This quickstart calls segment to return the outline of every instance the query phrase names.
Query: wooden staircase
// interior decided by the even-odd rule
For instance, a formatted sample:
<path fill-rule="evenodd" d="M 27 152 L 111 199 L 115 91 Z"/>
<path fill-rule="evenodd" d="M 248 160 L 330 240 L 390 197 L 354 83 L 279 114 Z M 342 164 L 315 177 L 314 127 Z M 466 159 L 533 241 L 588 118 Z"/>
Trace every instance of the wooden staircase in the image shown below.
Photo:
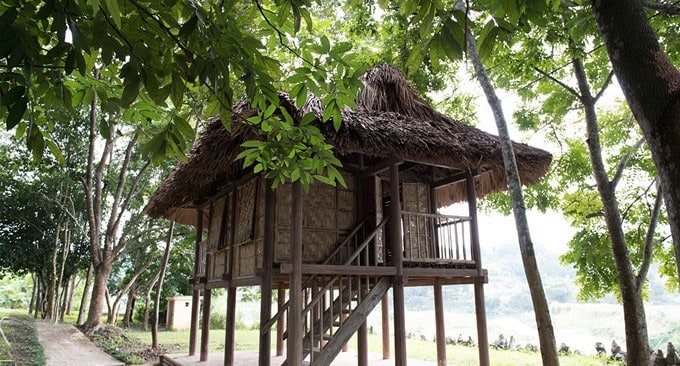
<path fill-rule="evenodd" d="M 357 271 L 358 274 L 314 274 L 308 277 L 302 286 L 304 305 L 302 316 L 303 322 L 303 358 L 306 364 L 313 366 L 329 365 L 353 335 L 365 321 L 368 316 L 392 285 L 391 277 L 361 274 L 371 271 Z M 369 267 L 375 264 L 370 252 L 375 249 L 375 241 L 387 223 L 389 218 L 385 218 L 371 233 L 366 233 L 364 219 L 351 233 L 322 263 L 331 268 L 335 266 L 345 267 L 349 266 L 362 267 Z M 262 328 L 261 332 L 267 332 L 284 312 L 288 310 L 288 302 Z M 281 365 L 288 365 L 287 360 Z"/>

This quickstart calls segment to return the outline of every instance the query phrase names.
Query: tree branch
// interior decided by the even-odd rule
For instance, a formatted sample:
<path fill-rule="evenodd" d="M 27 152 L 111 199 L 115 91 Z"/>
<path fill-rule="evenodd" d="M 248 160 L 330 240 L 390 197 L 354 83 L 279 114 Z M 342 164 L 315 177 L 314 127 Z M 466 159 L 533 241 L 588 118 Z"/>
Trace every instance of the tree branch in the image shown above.
<path fill-rule="evenodd" d="M 576 90 L 559 80 L 548 73 L 537 67 L 533 67 L 534 70 L 538 72 L 545 77 L 559 85 L 577 98 L 579 99 L 583 98 L 581 96 Z"/>
<path fill-rule="evenodd" d="M 674 4 L 662 3 L 643 1 L 643 6 L 648 9 L 658 11 L 659 13 L 663 13 L 670 16 L 680 15 L 680 6 Z"/>
<path fill-rule="evenodd" d="M 143 174 L 150 165 L 151 161 L 147 160 L 135 177 L 131 186 L 128 190 L 128 192 L 123 202 L 120 206 L 120 210 L 115 221 L 114 226 L 118 227 L 124 213 L 127 209 L 131 201 L 141 190 L 137 190 L 137 187 L 143 175 Z"/>
<path fill-rule="evenodd" d="M 114 238 L 119 226 L 119 212 L 124 212 L 126 207 L 121 207 L 121 201 L 127 178 L 127 175 L 132 154 L 134 148 L 138 139 L 138 135 L 135 133 L 128 143 L 122 163 L 116 188 L 113 201 L 111 205 L 111 209 L 106 235 Z M 107 252 L 113 249 L 111 248 L 106 248 Z"/>
<path fill-rule="evenodd" d="M 636 280 L 638 288 L 642 285 L 646 278 L 650 267 L 653 255 L 653 251 L 655 244 L 654 235 L 655 233 L 662 202 L 662 197 L 660 185 L 657 185 L 657 193 L 653 209 L 650 215 L 650 220 L 645 239 L 642 263 L 641 262 L 640 268 L 636 277 Z"/>
<path fill-rule="evenodd" d="M 601 88 L 598 92 L 594 98 L 594 102 L 596 103 L 603 94 L 607 88 L 610 84 L 614 74 L 613 70 L 610 70 L 610 71 L 606 79 Z"/>
<path fill-rule="evenodd" d="M 620 160 L 613 178 L 611 179 L 610 183 L 613 190 L 616 190 L 616 187 L 622 177 L 624 171 L 627 163 L 634 152 L 636 152 L 642 145 L 645 141 L 645 138 L 640 138 L 626 153 Z"/>

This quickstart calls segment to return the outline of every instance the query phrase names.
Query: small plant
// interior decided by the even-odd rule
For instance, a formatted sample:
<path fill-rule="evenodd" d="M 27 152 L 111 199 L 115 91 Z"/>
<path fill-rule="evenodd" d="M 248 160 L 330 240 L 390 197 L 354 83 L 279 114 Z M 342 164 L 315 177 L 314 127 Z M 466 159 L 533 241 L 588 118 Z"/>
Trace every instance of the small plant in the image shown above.
<path fill-rule="evenodd" d="M 160 354 L 166 353 L 164 349 L 157 350 L 153 350 L 150 345 L 133 336 L 129 335 L 127 331 L 114 326 L 105 326 L 95 332 L 91 338 L 99 347 L 117 359 L 128 364 L 143 364 L 147 362 L 153 363 L 157 361 Z"/>

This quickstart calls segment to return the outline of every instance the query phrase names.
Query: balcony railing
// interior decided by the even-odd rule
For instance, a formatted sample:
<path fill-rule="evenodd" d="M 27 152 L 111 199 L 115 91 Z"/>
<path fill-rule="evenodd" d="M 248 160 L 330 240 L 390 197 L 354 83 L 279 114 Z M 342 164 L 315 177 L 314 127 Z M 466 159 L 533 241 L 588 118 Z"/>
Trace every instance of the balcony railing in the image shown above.
<path fill-rule="evenodd" d="M 447 262 L 452 261 L 474 261 L 472 254 L 472 242 L 470 232 L 471 217 L 467 216 L 458 216 L 435 214 L 402 211 L 402 224 L 404 261 L 438 261 Z"/>

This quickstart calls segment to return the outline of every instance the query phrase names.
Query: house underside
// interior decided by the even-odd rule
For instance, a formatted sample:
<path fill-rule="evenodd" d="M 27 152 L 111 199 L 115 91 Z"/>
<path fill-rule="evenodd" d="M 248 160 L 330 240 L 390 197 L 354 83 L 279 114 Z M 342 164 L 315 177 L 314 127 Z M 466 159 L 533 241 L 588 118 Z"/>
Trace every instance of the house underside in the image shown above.
<path fill-rule="evenodd" d="M 269 365 L 270 350 L 275 342 L 277 352 L 282 352 L 286 344 L 288 364 L 328 365 L 356 332 L 358 338 L 359 365 L 367 365 L 367 338 L 366 317 L 382 301 L 384 354 L 389 357 L 390 329 L 394 332 L 394 357 L 396 365 L 406 365 L 404 286 L 432 286 L 435 292 L 436 340 L 440 364 L 446 363 L 442 285 L 474 285 L 480 360 L 481 365 L 488 365 L 488 346 L 484 305 L 483 284 L 487 282 L 487 274 L 481 264 L 476 215 L 475 180 L 476 172 L 462 171 L 445 167 L 391 159 L 370 159 L 358 154 L 342 157 L 345 186 L 334 187 L 315 181 L 305 193 L 299 183 L 281 185 L 273 191 L 263 175 L 247 174 L 216 189 L 216 193 L 202 203 L 175 211 L 176 218 L 194 214 L 198 229 L 193 287 L 194 304 L 190 353 L 195 352 L 198 335 L 199 293 L 203 293 L 204 311 L 200 346 L 201 360 L 207 359 L 207 353 L 211 289 L 228 288 L 225 365 L 233 364 L 236 291 L 238 287 L 258 285 L 261 289 L 260 350 L 260 365 Z M 464 217 L 438 214 L 439 202 L 452 190 L 467 192 L 469 214 Z M 273 292 L 278 294 L 278 311 L 271 313 Z M 393 291 L 391 310 L 386 295 L 391 287 Z M 392 325 L 388 313 L 393 312 Z"/>

